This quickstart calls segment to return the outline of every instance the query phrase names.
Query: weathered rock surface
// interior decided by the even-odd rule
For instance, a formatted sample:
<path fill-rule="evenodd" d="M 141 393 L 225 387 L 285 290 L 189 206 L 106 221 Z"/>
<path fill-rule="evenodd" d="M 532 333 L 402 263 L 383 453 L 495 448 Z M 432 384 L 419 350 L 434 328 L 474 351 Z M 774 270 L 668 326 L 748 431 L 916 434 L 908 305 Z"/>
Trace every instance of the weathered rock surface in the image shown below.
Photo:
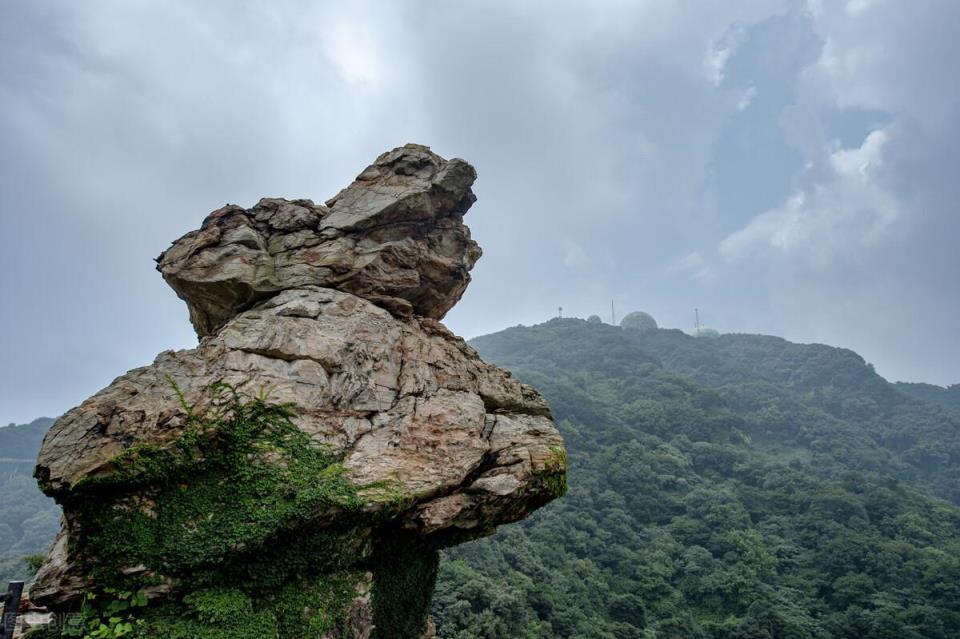
<path fill-rule="evenodd" d="M 524 499 L 532 477 L 545 469 L 554 451 L 563 445 L 541 396 L 500 369 L 481 361 L 472 348 L 433 319 L 414 317 L 400 319 L 362 298 L 330 289 L 312 287 L 286 290 L 237 317 L 194 349 L 161 353 L 152 365 L 130 371 L 63 417 L 52 427 L 38 459 L 37 471 L 47 493 L 66 496 L 82 480 L 111 480 L 117 456 L 134 445 L 176 443 L 186 422 L 178 390 L 194 409 L 203 411 L 207 388 L 217 382 L 267 391 L 270 401 L 291 406 L 294 423 L 316 443 L 342 459 L 350 481 L 359 488 L 391 480 L 406 494 L 417 496 L 417 507 L 406 514 L 405 525 L 431 533 L 451 527 L 469 529 L 502 521 L 498 510 L 511 510 L 514 499 Z M 387 506 L 372 502 L 371 511 Z"/>
<path fill-rule="evenodd" d="M 150 366 L 130 371 L 57 421 L 46 437 L 35 471 L 42 488 L 64 505 L 65 526 L 32 588 L 32 600 L 58 611 L 76 607 L 84 590 L 110 588 L 141 589 L 161 613 L 166 602 L 198 603 L 212 587 L 273 613 L 285 636 L 414 637 L 422 635 L 440 546 L 491 533 L 497 525 L 518 520 L 564 491 L 564 446 L 540 394 L 483 360 L 437 320 L 461 297 L 480 252 L 461 219 L 473 198 L 474 169 L 461 160 L 445 161 L 421 146 L 409 145 L 384 154 L 324 207 L 307 201 L 263 200 L 249 211 L 231 205 L 209 215 L 200 230 L 185 235 L 157 260 L 164 277 L 187 303 L 201 342 L 196 349 L 162 352 Z M 223 388 L 265 412 L 224 411 Z M 310 596 L 313 603 L 292 605 L 279 594 L 264 596 L 257 586 L 277 592 L 296 581 L 295 597 Z M 261 416 L 282 405 L 289 432 Z M 303 628 L 291 630 L 289 610 L 302 608 Z M 258 583 L 261 572 L 278 573 L 271 582 Z M 266 421 L 248 426 L 237 415 Z"/>
<path fill-rule="evenodd" d="M 200 337 L 211 334 L 239 312 L 283 289 L 309 285 L 328 287 L 358 295 L 402 315 L 416 315 L 439 319 L 459 300 L 469 282 L 469 271 L 481 254 L 461 219 L 476 199 L 470 188 L 477 176 L 472 166 L 461 160 L 446 161 L 420 145 L 409 145 L 383 154 L 348 187 L 322 206 L 307 200 L 264 199 L 249 210 L 231 204 L 210 214 L 199 229 L 182 237 L 158 258 L 158 270 L 190 308 L 191 321 Z"/>

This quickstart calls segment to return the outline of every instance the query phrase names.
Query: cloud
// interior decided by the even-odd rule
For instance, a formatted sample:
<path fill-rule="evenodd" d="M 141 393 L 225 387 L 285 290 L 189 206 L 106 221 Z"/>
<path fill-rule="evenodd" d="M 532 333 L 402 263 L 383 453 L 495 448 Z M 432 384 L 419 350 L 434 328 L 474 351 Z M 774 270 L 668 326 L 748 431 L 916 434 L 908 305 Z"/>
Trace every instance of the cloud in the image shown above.
<path fill-rule="evenodd" d="M 569 238 L 563 238 L 563 262 L 568 268 L 575 269 L 581 269 L 587 267 L 590 262 L 589 257 L 583 247 L 575 241 Z"/>
<path fill-rule="evenodd" d="M 954 240 L 960 233 L 960 221 L 954 211 L 960 188 L 951 170 L 960 138 L 960 92 L 951 60 L 956 58 L 960 5 L 951 1 L 905 4 L 880 0 L 873 2 L 809 2 L 810 24 L 823 43 L 819 56 L 798 75 L 792 104 L 781 113 L 784 139 L 802 154 L 805 167 L 795 176 L 792 194 L 784 202 L 725 235 L 720 246 L 728 267 L 743 279 L 748 271 L 765 270 L 773 317 L 779 317 L 780 331 L 789 336 L 845 345 L 860 351 L 888 377 L 949 383 L 959 378 L 960 343 L 945 338 L 960 307 L 952 296 L 943 295 L 960 281 L 960 267 Z"/>
<path fill-rule="evenodd" d="M 742 24 L 733 24 L 712 42 L 705 55 L 703 65 L 706 77 L 717 87 L 721 86 L 725 77 L 725 70 L 730 57 L 746 38 L 746 30 Z"/>
<path fill-rule="evenodd" d="M 755 86 L 750 86 L 740 94 L 737 104 L 737 110 L 742 111 L 748 108 L 753 101 L 757 94 L 757 90 Z"/>
<path fill-rule="evenodd" d="M 831 260 L 840 257 L 849 257 L 864 246 L 872 246 L 880 242 L 903 211 L 903 206 L 883 182 L 880 172 L 883 164 L 883 150 L 889 135 L 881 129 L 870 132 L 859 147 L 833 151 L 826 158 L 826 167 L 808 166 L 807 173 L 816 174 L 807 186 L 794 192 L 781 207 L 758 215 L 743 228 L 730 234 L 720 242 L 719 253 L 728 260 L 741 259 L 753 251 L 767 248 L 784 253 L 800 255 L 822 269 L 827 267 Z"/>
<path fill-rule="evenodd" d="M 327 55 L 336 67 L 341 77 L 349 84 L 365 86 L 376 90 L 383 81 L 388 69 L 383 55 L 378 49 L 376 35 L 368 25 L 348 21 L 340 18 L 328 27 L 328 37 L 324 48 Z"/>
<path fill-rule="evenodd" d="M 873 314 L 883 295 L 852 296 L 869 279 L 875 291 L 904 292 L 915 275 L 911 300 L 933 299 L 960 279 L 952 240 L 959 232 L 949 204 L 960 199 L 953 169 L 960 109 L 954 69 L 960 4 L 946 1 L 808 4 L 764 0 L 564 3 L 547 2 L 379 3 L 324 4 L 297 0 L 204 3 L 12 0 L 0 4 L 0 234 L 9 239 L 0 266 L 9 276 L 0 323 L 0 403 L 16 421 L 59 412 L 162 349 L 189 347 L 194 343 L 182 304 L 153 271 L 151 260 L 170 242 L 227 201 L 248 205 L 265 195 L 326 199 L 347 183 L 380 151 L 410 141 L 428 143 L 443 155 L 465 157 L 478 168 L 477 203 L 466 219 L 484 250 L 469 291 L 444 321 L 466 337 L 551 317 L 559 304 L 585 315 L 617 306 L 650 309 L 664 325 L 689 325 L 689 309 L 698 304 L 726 327 L 801 335 L 805 322 L 823 321 L 825 338 L 846 345 L 851 333 L 842 317 L 812 317 L 772 301 L 783 290 L 858 300 Z M 945 382 L 959 347 L 922 360 L 907 353 L 890 355 L 889 368 L 910 372 L 928 369 Z M 942 327 L 916 310 L 927 335 Z"/>
<path fill-rule="evenodd" d="M 691 275 L 695 279 L 704 283 L 712 281 L 715 277 L 714 271 L 707 263 L 704 257 L 699 252 L 695 251 L 677 258 L 667 267 L 667 273 L 686 273 Z"/>

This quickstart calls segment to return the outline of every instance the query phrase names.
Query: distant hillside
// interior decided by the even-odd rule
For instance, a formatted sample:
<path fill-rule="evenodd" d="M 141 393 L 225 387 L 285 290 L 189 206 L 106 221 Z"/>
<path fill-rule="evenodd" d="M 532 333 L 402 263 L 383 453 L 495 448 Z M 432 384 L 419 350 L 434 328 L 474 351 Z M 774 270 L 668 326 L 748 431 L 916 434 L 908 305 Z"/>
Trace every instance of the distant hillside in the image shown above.
<path fill-rule="evenodd" d="M 821 473 L 836 473 L 851 470 L 871 471 L 906 481 L 933 494 L 960 505 L 960 413 L 904 395 L 899 386 L 886 382 L 856 352 L 818 344 L 804 345 L 769 336 L 731 334 L 712 339 L 696 339 L 678 331 L 661 330 L 642 335 L 629 332 L 625 335 L 636 347 L 658 358 L 667 370 L 686 376 L 719 392 L 727 404 L 745 419 L 752 444 L 774 452 L 805 455 Z"/>
<path fill-rule="evenodd" d="M 930 384 L 920 383 L 912 383 L 898 382 L 896 385 L 897 389 L 919 399 L 950 408 L 960 410 L 960 384 L 955 384 L 947 387 L 943 387 Z"/>
<path fill-rule="evenodd" d="M 960 413 L 880 378 L 862 358 L 848 350 L 754 335 L 694 338 L 670 329 L 642 333 L 566 318 L 531 327 L 517 327 L 472 340 L 480 354 L 543 391 L 566 438 L 570 463 L 569 494 L 521 523 L 504 527 L 497 535 L 444 552 L 432 613 L 441 639 L 954 639 L 960 635 L 960 508 L 946 501 L 960 502 Z M 0 532 L 0 580 L 29 573 L 23 556 L 42 551 L 57 531 L 57 507 L 39 493 L 30 475 L 32 463 L 0 464 L 4 501 Z M 0 432 L 0 449 L 33 458 L 49 419 Z"/>
<path fill-rule="evenodd" d="M 52 424 L 54 420 L 50 418 L 38 418 L 28 424 L 19 425 L 11 424 L 5 427 L 0 427 L 0 459 L 27 459 L 31 460 L 31 466 L 37 455 L 44 435 Z"/>
<path fill-rule="evenodd" d="M 538 387 L 547 396 L 568 442 L 571 493 L 532 518 L 486 539 L 446 552 L 433 609 L 441 637 L 462 639 L 583 637 L 627 639 L 882 638 L 943 639 L 960 636 L 960 509 L 932 495 L 957 499 L 958 423 L 953 412 L 910 398 L 882 379 L 856 354 L 843 349 L 795 344 L 776 338 L 740 334 L 700 340 L 666 329 L 645 334 L 568 318 L 509 330 L 472 340 L 479 353 Z"/>
<path fill-rule="evenodd" d="M 41 493 L 32 475 L 34 463 L 44 435 L 54 420 L 40 417 L 29 424 L 0 427 L 0 590 L 9 579 L 24 579 L 31 573 L 24 557 L 44 552 L 59 529 L 59 509 L 54 502 Z"/>

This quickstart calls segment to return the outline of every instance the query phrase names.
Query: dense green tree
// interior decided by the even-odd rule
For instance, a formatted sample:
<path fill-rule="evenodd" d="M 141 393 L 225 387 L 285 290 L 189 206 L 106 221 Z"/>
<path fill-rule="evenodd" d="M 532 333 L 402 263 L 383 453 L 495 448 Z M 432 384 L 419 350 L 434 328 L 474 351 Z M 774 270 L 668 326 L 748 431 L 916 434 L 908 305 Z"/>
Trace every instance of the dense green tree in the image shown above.
<path fill-rule="evenodd" d="M 648 639 L 803 639 L 959 636 L 960 630 L 960 510 L 937 497 L 958 501 L 960 416 L 941 405 L 911 397 L 881 378 L 856 353 L 822 346 L 804 346 L 765 336 L 727 335 L 700 341 L 677 331 L 654 330 L 644 334 L 571 319 L 512 329 L 473 341 L 482 355 L 510 369 L 546 394 L 568 443 L 570 462 L 570 494 L 527 520 L 490 538 L 446 551 L 433 606 L 440 637 L 460 639 L 514 637 L 634 637 Z M 522 602 L 516 609 L 497 602 Z"/>

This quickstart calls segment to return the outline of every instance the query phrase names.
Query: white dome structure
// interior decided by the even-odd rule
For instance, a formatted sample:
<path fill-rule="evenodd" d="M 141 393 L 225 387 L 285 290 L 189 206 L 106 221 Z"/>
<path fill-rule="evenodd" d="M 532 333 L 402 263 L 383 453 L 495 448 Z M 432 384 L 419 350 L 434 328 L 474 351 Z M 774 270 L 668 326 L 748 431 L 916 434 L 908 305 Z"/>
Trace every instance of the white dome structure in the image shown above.
<path fill-rule="evenodd" d="M 654 318 L 647 313 L 640 311 L 635 311 L 624 316 L 620 323 L 621 328 L 629 330 L 637 330 L 643 333 L 658 329 L 658 325 Z"/>

